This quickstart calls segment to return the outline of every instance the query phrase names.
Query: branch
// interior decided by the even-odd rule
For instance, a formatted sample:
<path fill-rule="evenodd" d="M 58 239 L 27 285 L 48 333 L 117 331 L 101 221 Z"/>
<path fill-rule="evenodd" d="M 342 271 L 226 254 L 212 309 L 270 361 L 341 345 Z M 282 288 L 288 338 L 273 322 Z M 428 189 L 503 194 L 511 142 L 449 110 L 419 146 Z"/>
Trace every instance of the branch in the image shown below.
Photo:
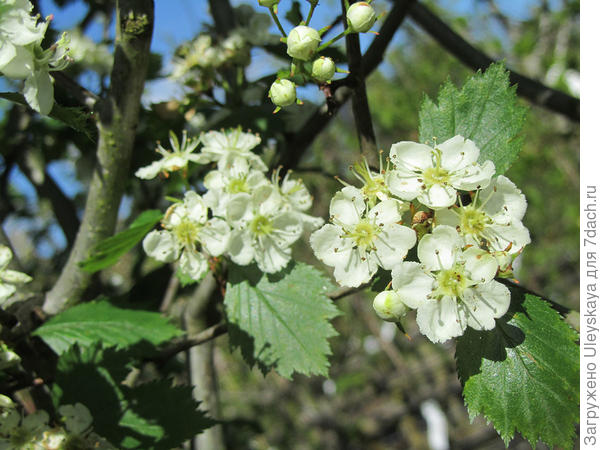
<path fill-rule="evenodd" d="M 352 94 L 352 107 L 355 125 L 358 136 L 360 149 L 362 153 L 376 153 L 377 149 L 376 140 L 368 101 L 364 75 L 362 65 L 362 60 L 360 48 L 360 37 L 358 33 L 351 33 L 346 36 L 346 46 L 349 70 L 355 81 Z M 341 0 L 344 13 L 345 11 L 345 5 L 344 0 Z M 344 17 L 344 22 L 345 28 L 349 27 Z"/>
<path fill-rule="evenodd" d="M 332 97 L 317 110 L 306 122 L 300 130 L 287 138 L 287 149 L 280 162 L 287 169 L 296 167 L 304 153 L 312 143 L 317 135 L 325 128 L 338 110 L 350 98 L 352 91 L 347 87 L 353 83 L 353 78 L 350 74 L 346 79 L 334 81 L 331 85 Z M 410 6 L 416 0 L 399 0 L 394 5 L 392 9 L 387 15 L 386 19 L 380 30 L 379 34 L 371 44 L 363 57 L 363 73 L 365 77 L 372 73 L 383 59 L 383 55 L 397 30 L 403 22 Z"/>
<path fill-rule="evenodd" d="M 49 314 L 55 314 L 81 300 L 81 296 L 90 283 L 91 275 L 81 270 L 78 264 L 85 259 L 96 244 L 114 233 L 118 210 L 127 177 L 139 114 L 140 100 L 144 85 L 150 50 L 154 17 L 154 5 L 152 0 L 118 0 L 117 11 L 114 65 L 111 76 L 111 84 L 108 97 L 97 103 L 99 136 L 97 151 L 97 162 L 88 193 L 83 219 L 68 260 L 52 290 L 47 293 L 44 305 L 44 311 Z"/>
<path fill-rule="evenodd" d="M 223 322 L 212 326 L 202 331 L 181 339 L 175 341 L 170 345 L 161 351 L 158 356 L 151 359 L 159 364 L 165 362 L 177 354 L 190 349 L 195 346 L 201 345 L 214 339 L 226 333 L 227 333 L 227 324 Z"/>
<path fill-rule="evenodd" d="M 422 3 L 415 2 L 409 10 L 409 15 L 418 24 L 443 47 L 465 64 L 475 70 L 484 70 L 495 61 L 481 51 L 474 47 L 455 32 Z M 575 122 L 579 122 L 580 116 L 580 108 L 579 99 L 544 85 L 539 82 L 509 69 L 510 73 L 510 80 L 512 84 L 517 84 L 517 93 L 535 104 L 561 114 Z M 395 0 L 397 4 L 402 0 Z"/>
<path fill-rule="evenodd" d="M 97 95 L 81 86 L 75 81 L 62 72 L 60 71 L 52 72 L 52 76 L 57 84 L 70 94 L 83 106 L 90 110 L 92 110 L 94 106 L 99 99 Z"/>

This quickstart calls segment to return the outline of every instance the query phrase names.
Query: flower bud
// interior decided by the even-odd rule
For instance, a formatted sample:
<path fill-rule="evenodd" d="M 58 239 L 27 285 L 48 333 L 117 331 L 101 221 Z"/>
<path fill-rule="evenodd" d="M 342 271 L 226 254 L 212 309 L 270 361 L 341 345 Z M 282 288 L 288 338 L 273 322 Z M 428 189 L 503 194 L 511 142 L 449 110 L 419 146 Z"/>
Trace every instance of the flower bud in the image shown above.
<path fill-rule="evenodd" d="M 385 291 L 378 294 L 373 301 L 373 307 L 378 316 L 382 319 L 387 321 L 396 322 L 400 320 L 407 313 L 409 309 L 405 303 L 401 299 L 399 294 L 394 291 Z"/>
<path fill-rule="evenodd" d="M 370 4 L 366 2 L 358 2 L 351 5 L 347 11 L 347 15 L 346 16 L 349 27 L 354 31 L 359 32 L 368 32 L 375 22 L 377 18 L 374 10 Z"/>
<path fill-rule="evenodd" d="M 313 62 L 311 72 L 311 76 L 315 79 L 320 82 L 329 82 L 333 77 L 335 73 L 335 63 L 331 58 L 327 57 L 320 57 Z"/>
<path fill-rule="evenodd" d="M 271 86 L 269 92 L 269 96 L 273 104 L 278 107 L 282 107 L 287 106 L 293 104 L 296 100 L 296 88 L 294 83 L 289 80 L 285 79 L 277 79 Z"/>
<path fill-rule="evenodd" d="M 287 54 L 293 58 L 306 61 L 311 59 L 311 58 L 316 51 L 321 40 L 318 31 L 310 27 L 299 25 L 291 30 L 287 38 Z"/>
<path fill-rule="evenodd" d="M 264 7 L 271 8 L 275 6 L 279 3 L 280 0 L 258 0 L 259 5 Z"/>

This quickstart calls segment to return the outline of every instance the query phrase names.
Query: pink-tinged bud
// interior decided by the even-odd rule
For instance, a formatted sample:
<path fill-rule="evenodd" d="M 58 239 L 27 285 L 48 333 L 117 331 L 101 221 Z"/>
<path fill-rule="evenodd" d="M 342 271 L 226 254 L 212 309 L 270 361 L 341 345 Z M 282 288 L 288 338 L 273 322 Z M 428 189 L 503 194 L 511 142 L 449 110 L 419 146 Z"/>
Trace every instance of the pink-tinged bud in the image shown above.
<path fill-rule="evenodd" d="M 351 5 L 348 10 L 346 15 L 348 24 L 353 31 L 360 32 L 368 32 L 371 28 L 377 19 L 377 17 L 374 10 L 370 4 L 366 2 L 358 2 Z"/>
<path fill-rule="evenodd" d="M 285 79 L 277 79 L 271 86 L 269 92 L 269 96 L 273 104 L 279 107 L 284 107 L 293 104 L 296 100 L 296 88 L 294 83 L 289 80 Z"/>
<path fill-rule="evenodd" d="M 290 31 L 287 38 L 287 54 L 293 58 L 305 61 L 309 61 L 316 51 L 321 40 L 318 31 L 310 27 L 302 25 L 299 25 Z"/>
<path fill-rule="evenodd" d="M 331 58 L 327 57 L 320 57 L 313 62 L 311 72 L 311 76 L 316 80 L 322 83 L 331 81 L 335 73 L 335 63 Z"/>
<path fill-rule="evenodd" d="M 387 321 L 396 322 L 400 320 L 409 310 L 408 306 L 401 299 L 399 294 L 394 291 L 385 291 L 378 294 L 373 301 L 373 307 L 378 316 L 382 319 Z"/>

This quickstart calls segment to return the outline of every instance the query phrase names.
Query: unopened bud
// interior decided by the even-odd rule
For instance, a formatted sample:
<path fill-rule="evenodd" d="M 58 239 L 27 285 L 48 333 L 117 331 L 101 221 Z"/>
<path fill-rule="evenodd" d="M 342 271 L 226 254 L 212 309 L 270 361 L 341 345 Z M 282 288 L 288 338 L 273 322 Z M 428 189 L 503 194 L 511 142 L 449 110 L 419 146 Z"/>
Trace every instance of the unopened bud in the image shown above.
<path fill-rule="evenodd" d="M 311 76 L 315 79 L 320 82 L 329 82 L 333 77 L 335 73 L 335 63 L 331 58 L 327 57 L 320 57 L 314 61 L 312 65 Z"/>
<path fill-rule="evenodd" d="M 277 79 L 271 86 L 269 92 L 269 96 L 273 104 L 278 107 L 282 107 L 287 106 L 293 104 L 296 100 L 296 88 L 294 83 L 289 80 L 285 79 Z"/>
<path fill-rule="evenodd" d="M 366 2 L 358 2 L 351 5 L 347 11 L 347 15 L 346 16 L 348 24 L 352 31 L 361 32 L 368 32 L 376 21 L 377 17 L 374 10 L 370 4 Z"/>
<path fill-rule="evenodd" d="M 321 40 L 318 31 L 310 27 L 302 25 L 299 25 L 290 31 L 287 38 L 287 54 L 293 58 L 306 61 L 311 59 L 318 47 Z"/>
<path fill-rule="evenodd" d="M 384 320 L 392 322 L 397 322 L 407 313 L 409 309 L 405 303 L 402 300 L 397 292 L 393 291 L 385 291 L 378 294 L 373 301 L 373 308 L 379 317 Z"/>
<path fill-rule="evenodd" d="M 279 3 L 280 0 L 258 0 L 259 5 L 264 7 L 271 8 L 275 6 Z"/>

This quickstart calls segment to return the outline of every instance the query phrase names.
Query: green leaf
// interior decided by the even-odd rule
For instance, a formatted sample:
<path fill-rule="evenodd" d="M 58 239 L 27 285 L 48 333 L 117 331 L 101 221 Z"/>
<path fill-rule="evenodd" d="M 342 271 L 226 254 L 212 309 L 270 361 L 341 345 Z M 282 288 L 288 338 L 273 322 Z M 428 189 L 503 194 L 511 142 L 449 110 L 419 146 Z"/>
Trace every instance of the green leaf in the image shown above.
<path fill-rule="evenodd" d="M 91 141 L 95 142 L 96 138 L 96 128 L 89 112 L 80 107 L 64 107 L 55 102 L 49 116 L 54 119 L 59 120 L 73 129 L 86 135 Z M 10 92 L 0 92 L 0 97 L 13 102 L 26 106 L 28 105 L 23 95 L 18 93 Z"/>
<path fill-rule="evenodd" d="M 205 412 L 198 409 L 199 403 L 195 401 L 192 392 L 193 388 L 189 386 L 179 386 L 173 387 L 171 380 L 162 380 L 130 388 L 123 385 L 122 389 L 128 408 L 118 425 L 131 429 L 135 434 L 147 437 L 136 446 L 132 446 L 134 439 L 130 438 L 124 443 L 127 448 L 162 449 L 169 449 L 177 446 L 215 424 L 215 421 L 206 416 Z"/>
<path fill-rule="evenodd" d="M 526 438 L 534 448 L 537 441 L 541 440 L 550 446 L 572 448 L 572 441 L 575 434 L 575 424 L 579 418 L 579 346 L 575 343 L 578 338 L 577 333 L 567 325 L 558 313 L 543 300 L 518 289 L 511 289 L 512 297 L 511 308 L 504 317 L 496 321 L 496 327 L 489 331 L 476 331 L 470 328 L 457 341 L 456 358 L 458 374 L 464 389 L 464 397 L 471 419 L 482 413 L 494 426 L 507 445 L 516 430 Z"/>
<path fill-rule="evenodd" d="M 431 142 L 435 136 L 439 144 L 456 135 L 461 135 L 474 141 L 481 151 L 479 161 L 491 160 L 495 163 L 497 175 L 504 173 L 517 158 L 522 146 L 522 138 L 518 136 L 524 124 L 527 110 L 517 102 L 516 87 L 509 84 L 509 74 L 502 63 L 490 65 L 484 74 L 479 71 L 467 81 L 460 91 L 448 80 L 438 95 L 437 105 L 427 96 L 422 103 L 419 116 L 419 137 L 421 142 Z"/>
<path fill-rule="evenodd" d="M 263 370 L 272 367 L 282 376 L 290 378 L 293 372 L 326 375 L 329 364 L 327 358 L 331 351 L 327 339 L 337 334 L 329 320 L 339 315 L 339 310 L 325 294 L 334 288 L 325 276 L 312 267 L 301 263 L 292 263 L 282 272 L 272 275 L 263 274 L 254 266 L 243 267 L 232 265 L 229 270 L 225 303 L 230 329 L 230 341 L 234 347 L 241 346 L 242 353 L 250 363 L 258 362 Z"/>
<path fill-rule="evenodd" d="M 140 310 L 135 310 L 118 308 L 105 300 L 100 300 L 75 306 L 54 317 L 32 333 L 40 337 L 59 355 L 75 342 L 84 348 L 100 341 L 106 346 L 111 346 L 115 345 L 120 348 L 130 346 L 144 340 L 156 345 L 181 334 L 181 331 L 158 313 Z"/>
<path fill-rule="evenodd" d="M 158 210 L 147 210 L 138 216 L 131 224 L 129 228 L 121 232 L 102 241 L 95 246 L 90 257 L 80 263 L 80 267 L 85 271 L 89 273 L 93 273 L 111 266 L 116 263 L 119 259 L 139 242 L 163 217 L 163 213 Z"/>

